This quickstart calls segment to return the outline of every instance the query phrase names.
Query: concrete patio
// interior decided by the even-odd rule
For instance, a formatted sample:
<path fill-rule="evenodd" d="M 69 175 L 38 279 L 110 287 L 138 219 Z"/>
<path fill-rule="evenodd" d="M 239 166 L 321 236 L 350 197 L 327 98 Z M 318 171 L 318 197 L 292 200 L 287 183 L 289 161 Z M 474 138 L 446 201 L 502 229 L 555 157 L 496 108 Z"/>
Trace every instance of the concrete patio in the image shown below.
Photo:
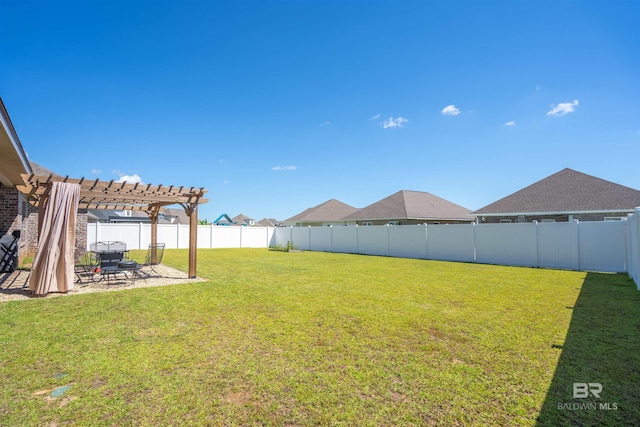
<path fill-rule="evenodd" d="M 186 273 L 161 264 L 154 267 L 158 274 L 153 273 L 149 276 L 142 275 L 136 279 L 134 283 L 129 279 L 122 275 L 112 278 L 108 282 L 106 278 L 95 282 L 75 283 L 74 289 L 66 293 L 50 293 L 43 297 L 33 297 L 29 288 L 29 284 L 30 270 L 16 270 L 10 273 L 0 273 L 0 303 L 8 301 L 32 299 L 35 298 L 51 298 L 55 297 L 76 295 L 85 293 L 118 291 L 128 289 L 169 285 L 185 283 L 202 282 L 207 280 L 202 278 L 189 279 Z"/>

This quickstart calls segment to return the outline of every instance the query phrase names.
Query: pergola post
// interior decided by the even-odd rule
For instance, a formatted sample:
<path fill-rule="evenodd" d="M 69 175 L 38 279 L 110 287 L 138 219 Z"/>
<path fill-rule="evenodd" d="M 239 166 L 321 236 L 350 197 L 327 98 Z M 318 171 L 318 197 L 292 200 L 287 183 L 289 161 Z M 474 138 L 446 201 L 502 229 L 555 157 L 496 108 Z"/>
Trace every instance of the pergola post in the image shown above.
<path fill-rule="evenodd" d="M 189 218 L 189 249 L 188 272 L 188 278 L 196 278 L 197 254 L 197 239 L 198 217 L 198 202 L 185 206 L 185 211 Z"/>
<path fill-rule="evenodd" d="M 150 253 L 151 262 L 155 263 L 157 258 L 157 251 L 156 247 L 157 243 L 157 231 L 158 219 L 160 208 L 160 206 L 149 206 L 153 209 L 147 212 L 149 216 L 151 223 L 151 255 Z"/>

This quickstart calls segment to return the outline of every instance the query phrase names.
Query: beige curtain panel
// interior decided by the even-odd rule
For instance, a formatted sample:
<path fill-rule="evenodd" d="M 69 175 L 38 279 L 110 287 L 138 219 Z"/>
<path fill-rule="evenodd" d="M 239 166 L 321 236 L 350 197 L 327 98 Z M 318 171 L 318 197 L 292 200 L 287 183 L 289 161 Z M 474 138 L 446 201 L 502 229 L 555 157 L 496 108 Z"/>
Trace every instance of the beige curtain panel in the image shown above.
<path fill-rule="evenodd" d="M 66 292 L 73 289 L 74 275 L 75 230 L 76 226 L 77 211 L 80 199 L 80 185 L 53 181 L 51 190 L 42 220 L 42 226 L 37 249 L 33 264 L 29 281 L 29 289 L 36 295 L 45 295 L 51 292 Z"/>

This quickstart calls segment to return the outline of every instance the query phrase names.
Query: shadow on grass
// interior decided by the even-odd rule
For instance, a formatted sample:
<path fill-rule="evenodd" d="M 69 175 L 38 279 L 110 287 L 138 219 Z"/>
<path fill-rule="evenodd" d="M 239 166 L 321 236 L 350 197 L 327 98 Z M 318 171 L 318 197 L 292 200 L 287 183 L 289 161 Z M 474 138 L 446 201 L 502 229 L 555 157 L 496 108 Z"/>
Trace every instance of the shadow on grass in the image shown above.
<path fill-rule="evenodd" d="M 610 274 L 588 273 L 574 307 L 565 308 L 573 311 L 570 325 L 564 342 L 558 337 L 559 342 L 549 344 L 553 351 L 562 351 L 557 367 L 539 416 L 537 426 L 585 425 L 634 426 L 640 425 L 640 293 L 632 280 L 625 274 Z"/>

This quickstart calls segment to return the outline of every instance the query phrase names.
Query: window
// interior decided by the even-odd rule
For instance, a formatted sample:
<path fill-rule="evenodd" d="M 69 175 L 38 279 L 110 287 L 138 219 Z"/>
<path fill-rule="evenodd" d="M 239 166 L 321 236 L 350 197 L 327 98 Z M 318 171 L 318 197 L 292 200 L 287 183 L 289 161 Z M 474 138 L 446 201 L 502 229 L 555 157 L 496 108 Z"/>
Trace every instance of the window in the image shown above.
<path fill-rule="evenodd" d="M 502 219 L 501 218 L 500 223 L 510 223 L 513 221 L 510 219 Z"/>
<path fill-rule="evenodd" d="M 391 221 L 387 224 L 393 226 L 397 225 L 400 225 L 400 221 Z"/>
<path fill-rule="evenodd" d="M 604 221 L 608 221 L 606 222 L 613 221 L 621 221 L 625 219 L 624 217 L 604 217 Z"/>
<path fill-rule="evenodd" d="M 363 226 L 371 226 L 374 224 L 371 222 L 365 221 L 360 224 Z"/>

